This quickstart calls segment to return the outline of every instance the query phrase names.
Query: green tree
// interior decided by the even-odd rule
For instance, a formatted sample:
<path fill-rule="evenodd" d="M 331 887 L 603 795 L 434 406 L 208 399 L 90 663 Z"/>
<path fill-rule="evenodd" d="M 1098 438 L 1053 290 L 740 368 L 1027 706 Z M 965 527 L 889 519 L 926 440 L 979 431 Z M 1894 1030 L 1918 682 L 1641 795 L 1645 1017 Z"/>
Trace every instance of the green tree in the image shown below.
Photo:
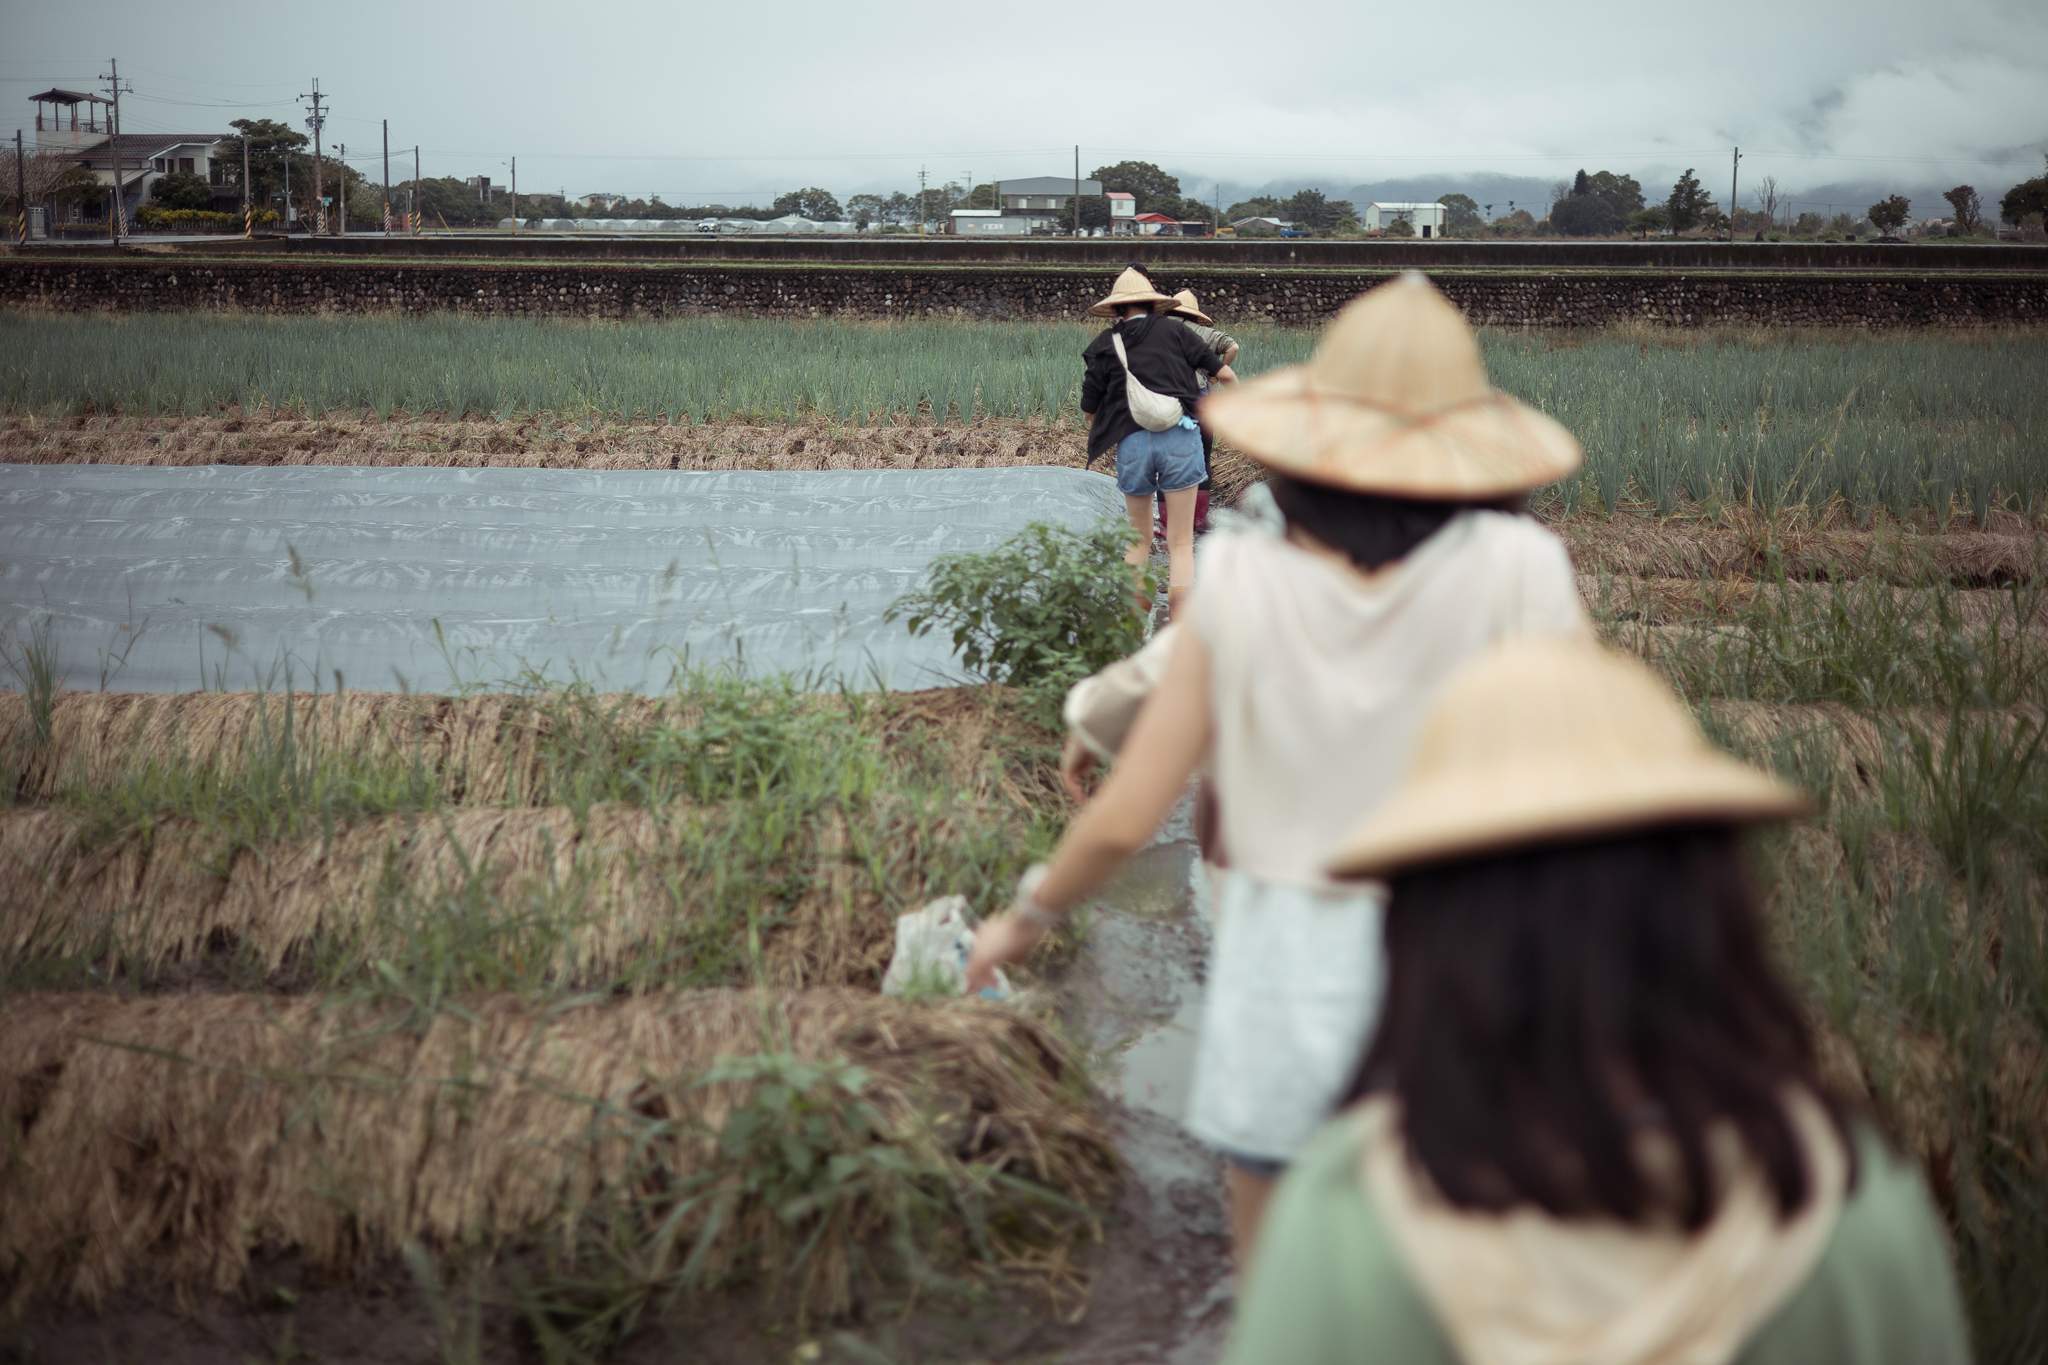
<path fill-rule="evenodd" d="M 1882 235 L 1891 236 L 1904 223 L 1910 212 L 1910 202 L 1906 197 L 1894 194 L 1870 206 L 1867 217 Z"/>
<path fill-rule="evenodd" d="M 1639 183 L 1631 177 L 1604 171 L 1589 175 L 1583 168 L 1577 174 L 1568 194 L 1553 203 L 1549 219 L 1556 230 L 1570 236 L 1587 236 L 1611 234 L 1625 229 L 1632 214 L 1644 208 L 1645 203 Z"/>
<path fill-rule="evenodd" d="M 1810 212 L 1800 213 L 1791 229 L 1796 236 L 1807 237 L 1817 236 L 1825 229 L 1825 221 L 1821 214 Z"/>
<path fill-rule="evenodd" d="M 887 202 L 883 197 L 869 193 L 851 195 L 845 205 L 846 216 L 854 223 L 856 230 L 864 231 L 887 220 Z"/>
<path fill-rule="evenodd" d="M 1632 233 L 1639 233 L 1645 239 L 1653 232 L 1661 232 L 1667 224 L 1667 215 L 1663 206 L 1641 208 L 1630 214 L 1626 222 L 1626 229 Z"/>
<path fill-rule="evenodd" d="M 152 199 L 161 208 L 176 210 L 211 210 L 214 205 L 212 189 L 204 178 L 194 172 L 174 172 L 158 178 L 152 186 Z"/>
<path fill-rule="evenodd" d="M 2043 175 L 2014 186 L 2002 197 L 2000 205 L 2001 217 L 2006 223 L 2017 226 L 2030 215 L 2040 215 L 2048 221 L 2048 172 Z"/>
<path fill-rule="evenodd" d="M 1345 219 L 1356 220 L 1356 210 L 1350 201 L 1328 199 L 1320 190 L 1309 188 L 1298 191 L 1283 203 L 1275 216 L 1292 220 L 1313 231 L 1324 232 L 1336 230 Z"/>
<path fill-rule="evenodd" d="M 1448 209 L 1445 224 L 1446 235 L 1461 236 L 1476 233 L 1483 228 L 1484 224 L 1478 204 L 1467 195 L 1453 193 L 1440 196 L 1438 201 Z"/>
<path fill-rule="evenodd" d="M 1134 196 L 1138 213 L 1159 212 L 1178 217 L 1181 200 L 1180 181 L 1152 163 L 1139 161 L 1124 161 L 1112 165 L 1095 168 L 1089 178 L 1100 182 L 1103 193 L 1116 192 L 1129 193 Z"/>
<path fill-rule="evenodd" d="M 1414 236 L 1414 228 L 1407 218 L 1396 218 L 1386 223 L 1383 229 L 1384 236 L 1399 238 L 1410 238 Z"/>
<path fill-rule="evenodd" d="M 1588 193 L 1605 207 L 1616 230 L 1625 224 L 1628 216 L 1646 206 L 1641 186 L 1633 177 L 1602 171 L 1590 176 L 1588 182 Z"/>
<path fill-rule="evenodd" d="M 1705 190 L 1690 167 L 1674 185 L 1671 194 L 1665 205 L 1667 223 L 1673 232 L 1681 234 L 1699 225 L 1704 221 L 1708 211 L 1716 207 L 1711 197 Z"/>
<path fill-rule="evenodd" d="M 229 126 L 248 141 L 251 201 L 260 207 L 281 199 L 289 180 L 294 199 L 303 207 L 310 203 L 312 180 L 312 158 L 304 154 L 310 139 L 284 122 L 267 119 L 234 119 Z M 238 138 L 222 147 L 223 156 L 216 159 L 226 184 L 241 189 L 243 162 Z"/>
<path fill-rule="evenodd" d="M 1945 192 L 1944 196 L 1953 210 L 1956 229 L 1960 235 L 1971 236 L 1978 233 L 1982 220 L 1982 203 L 1977 191 L 1971 185 L 1963 184 Z"/>
<path fill-rule="evenodd" d="M 1602 234 L 1610 230 L 1609 216 L 1604 206 L 1588 194 L 1574 193 L 1556 201 L 1552 206 L 1549 220 L 1554 229 L 1567 236 L 1586 237 Z"/>
<path fill-rule="evenodd" d="M 819 222 L 835 222 L 843 219 L 840 202 L 826 190 L 816 187 L 808 187 L 782 194 L 773 202 L 773 216 L 778 217 L 794 214 Z"/>
<path fill-rule="evenodd" d="M 1268 196 L 1256 196 L 1233 204 L 1224 211 L 1224 222 L 1233 222 L 1250 217 L 1281 216 L 1283 205 L 1282 201 Z"/>
<path fill-rule="evenodd" d="M 496 203 L 487 204 L 480 201 L 475 190 L 456 177 L 434 177 L 393 187 L 398 192 L 410 191 L 414 193 L 416 210 L 421 214 L 423 225 L 473 226 L 496 222 L 500 214 Z M 294 199 L 301 198 L 299 170 L 293 170 Z M 509 210 L 509 201 L 503 206 Z"/>

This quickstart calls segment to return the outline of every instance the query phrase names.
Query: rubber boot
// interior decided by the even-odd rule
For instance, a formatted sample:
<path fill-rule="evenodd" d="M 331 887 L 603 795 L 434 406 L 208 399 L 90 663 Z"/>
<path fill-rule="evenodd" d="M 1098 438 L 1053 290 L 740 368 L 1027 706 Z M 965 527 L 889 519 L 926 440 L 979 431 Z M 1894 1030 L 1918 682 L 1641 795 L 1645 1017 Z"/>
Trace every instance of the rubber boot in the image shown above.
<path fill-rule="evenodd" d="M 1206 533 L 1209 529 L 1209 513 L 1211 494 L 1207 489 L 1198 490 L 1193 525 L 1194 532 L 1198 535 Z"/>

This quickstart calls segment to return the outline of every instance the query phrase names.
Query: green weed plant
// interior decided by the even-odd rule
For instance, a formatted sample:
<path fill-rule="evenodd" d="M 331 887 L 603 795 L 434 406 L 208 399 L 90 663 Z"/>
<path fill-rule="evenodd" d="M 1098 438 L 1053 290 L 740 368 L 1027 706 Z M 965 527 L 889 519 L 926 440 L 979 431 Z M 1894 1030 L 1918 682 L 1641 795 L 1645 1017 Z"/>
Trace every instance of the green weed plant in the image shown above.
<path fill-rule="evenodd" d="M 884 619 L 902 621 L 913 637 L 944 629 L 970 675 L 1027 689 L 1046 724 L 1057 725 L 1059 699 L 1073 683 L 1136 651 L 1145 642 L 1149 615 L 1134 609 L 1137 596 L 1149 602 L 1160 584 L 1150 564 L 1134 572 L 1123 557 L 1132 535 L 1127 527 L 1108 523 L 1087 534 L 1034 522 L 992 550 L 941 555 L 933 561 L 925 585 L 890 605 Z"/>
<path fill-rule="evenodd" d="M 1780 772 L 1815 795 L 1820 811 L 1803 827 L 1759 837 L 1755 862 L 1782 957 L 1820 1020 L 1848 1050 L 1885 1128 L 1920 1161 L 1950 1220 L 1979 1360 L 2007 1365 L 2038 1361 L 2048 1349 L 2048 872 L 2048 642 L 2040 577 L 1996 591 L 1963 588 L 1931 574 L 1901 589 L 1880 579 L 1798 588 L 1777 579 L 1732 613 L 1680 622 L 1676 646 L 1651 652 L 1723 744 Z M 1713 704 L 1732 697 L 1779 707 L 1835 702 L 1876 731 L 1876 748 L 1846 763 L 1830 712 L 1756 747 L 1716 723 Z"/>

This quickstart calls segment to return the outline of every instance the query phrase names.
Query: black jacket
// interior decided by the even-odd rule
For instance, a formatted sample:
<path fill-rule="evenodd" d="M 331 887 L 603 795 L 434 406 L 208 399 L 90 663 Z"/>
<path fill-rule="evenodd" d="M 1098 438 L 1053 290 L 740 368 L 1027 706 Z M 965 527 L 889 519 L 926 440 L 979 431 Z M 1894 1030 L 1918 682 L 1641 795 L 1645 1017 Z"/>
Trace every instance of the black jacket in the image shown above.
<path fill-rule="evenodd" d="M 1161 314 L 1125 319 L 1099 334 L 1083 351 L 1085 370 L 1081 395 L 1081 411 L 1095 415 L 1088 442 L 1089 462 L 1141 428 L 1130 414 L 1126 397 L 1125 374 L 1111 341 L 1112 333 L 1121 330 L 1132 373 L 1152 391 L 1181 399 L 1184 411 L 1192 415 L 1199 395 L 1196 371 L 1213 376 L 1224 366 L 1208 345 L 1178 320 Z"/>

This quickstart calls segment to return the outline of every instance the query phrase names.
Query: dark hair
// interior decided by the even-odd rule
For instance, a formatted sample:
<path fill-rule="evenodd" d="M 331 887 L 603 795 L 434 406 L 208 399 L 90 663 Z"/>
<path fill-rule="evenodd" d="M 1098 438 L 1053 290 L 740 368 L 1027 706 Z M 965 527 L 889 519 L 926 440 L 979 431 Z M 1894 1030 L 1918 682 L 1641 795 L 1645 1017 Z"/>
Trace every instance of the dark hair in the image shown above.
<path fill-rule="evenodd" d="M 1368 572 L 1405 557 L 1459 512 L 1475 508 L 1519 513 L 1524 505 L 1521 496 L 1479 501 L 1434 501 L 1409 499 L 1345 490 L 1273 473 L 1267 481 L 1272 496 L 1287 522 L 1346 555 L 1357 567 Z"/>
<path fill-rule="evenodd" d="M 1408 1146 L 1453 1206 L 1496 1211 L 1531 1203 L 1558 1217 L 1613 1216 L 1636 1223 L 1657 1212 L 1676 1213 L 1694 1230 L 1711 1217 L 1719 1198 L 1705 1143 L 1712 1125 L 1730 1122 L 1774 1188 L 1782 1215 L 1798 1209 L 1811 1193 L 1803 1154 L 1782 1099 L 1787 1086 L 1804 1087 L 1830 1112 L 1855 1167 L 1842 1105 L 1820 1082 L 1808 1023 L 1769 962 L 1733 828 L 1693 825 L 1514 851 L 1405 873 L 1394 878 L 1384 926 L 1389 988 L 1381 1021 L 1349 1096 L 1390 1091 L 1399 1097 Z M 1634 1133 L 1653 1124 L 1673 1139 L 1682 1165 L 1681 1189 L 1659 1188 L 1641 1172 L 1631 1151 Z"/>

